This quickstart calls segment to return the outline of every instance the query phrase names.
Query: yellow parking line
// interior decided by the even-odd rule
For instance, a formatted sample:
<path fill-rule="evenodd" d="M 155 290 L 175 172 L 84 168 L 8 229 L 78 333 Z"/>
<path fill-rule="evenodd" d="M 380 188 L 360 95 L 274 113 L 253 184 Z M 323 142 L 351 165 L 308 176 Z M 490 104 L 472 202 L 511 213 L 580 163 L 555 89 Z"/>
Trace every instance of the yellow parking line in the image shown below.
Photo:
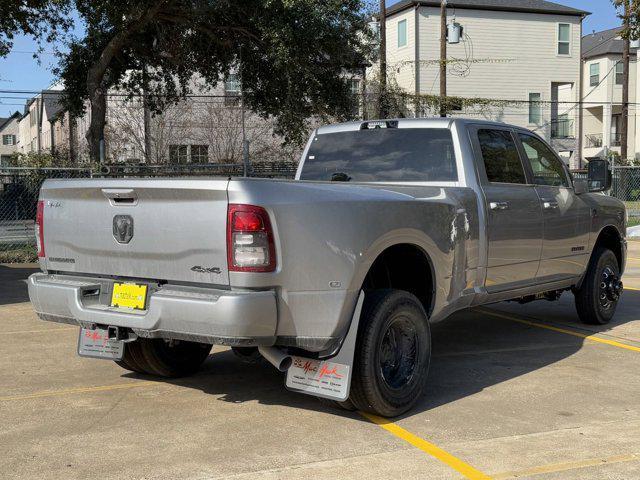
<path fill-rule="evenodd" d="M 637 352 L 640 352 L 640 347 L 638 347 L 611 340 L 601 338 L 594 335 L 589 335 L 574 331 L 545 324 L 535 322 L 510 315 L 497 312 L 480 307 L 479 311 L 496 317 L 505 319 L 527 325 L 545 329 L 582 338 L 591 341 Z"/>
<path fill-rule="evenodd" d="M 625 286 L 624 287 L 625 290 L 640 291 L 640 289 L 638 288 L 631 287 Z"/>
<path fill-rule="evenodd" d="M 369 413 L 359 412 L 362 416 L 386 430 L 394 435 L 447 465 L 461 474 L 466 478 L 472 480 L 491 480 L 491 477 L 483 473 L 433 444 L 417 436 L 384 418 Z"/>
<path fill-rule="evenodd" d="M 640 258 L 630 257 L 628 257 L 628 259 L 638 261 L 640 261 Z"/>
<path fill-rule="evenodd" d="M 47 391 L 21 395 L 8 396 L 0 397 L 0 401 L 11 401 L 31 399 L 78 394 L 81 393 L 88 393 L 115 390 L 136 388 L 152 386 L 157 384 L 159 382 L 145 381 L 138 381 L 140 382 L 135 382 L 120 384 L 90 387 L 84 387 L 65 389 L 54 391 Z"/>
<path fill-rule="evenodd" d="M 515 471 L 505 472 L 500 473 L 493 476 L 494 480 L 505 480 L 544 474 L 563 472 L 596 466 L 636 461 L 639 459 L 637 455 L 631 454 L 627 455 L 620 455 L 603 458 L 590 459 L 581 461 L 552 464 Z"/>

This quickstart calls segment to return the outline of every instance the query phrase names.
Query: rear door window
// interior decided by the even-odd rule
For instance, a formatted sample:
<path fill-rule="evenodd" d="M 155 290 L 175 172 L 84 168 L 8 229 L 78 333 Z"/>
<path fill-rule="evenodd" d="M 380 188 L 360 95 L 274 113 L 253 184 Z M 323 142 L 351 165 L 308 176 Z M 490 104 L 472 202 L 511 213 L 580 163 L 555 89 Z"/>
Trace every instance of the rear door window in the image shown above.
<path fill-rule="evenodd" d="M 372 182 L 451 182 L 458 181 L 458 177 L 452 135 L 449 129 L 423 129 L 385 128 L 320 134 L 313 138 L 300 176 L 301 180 Z"/>
<path fill-rule="evenodd" d="M 494 183 L 526 184 L 526 178 L 524 170 L 515 141 L 510 131 L 497 129 L 480 129 L 477 133 L 480 148 L 485 168 L 488 181 Z"/>

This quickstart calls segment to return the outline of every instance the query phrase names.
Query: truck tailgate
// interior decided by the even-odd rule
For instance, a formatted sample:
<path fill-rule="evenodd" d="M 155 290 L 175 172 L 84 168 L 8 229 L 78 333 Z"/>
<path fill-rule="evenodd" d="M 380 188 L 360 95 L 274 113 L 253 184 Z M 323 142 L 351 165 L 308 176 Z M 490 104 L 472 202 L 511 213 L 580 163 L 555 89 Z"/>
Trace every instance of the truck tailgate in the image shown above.
<path fill-rule="evenodd" d="M 111 276 L 229 285 L 226 251 L 227 193 L 228 179 L 110 179 L 46 180 L 39 198 L 43 201 L 45 266 L 50 270 Z"/>

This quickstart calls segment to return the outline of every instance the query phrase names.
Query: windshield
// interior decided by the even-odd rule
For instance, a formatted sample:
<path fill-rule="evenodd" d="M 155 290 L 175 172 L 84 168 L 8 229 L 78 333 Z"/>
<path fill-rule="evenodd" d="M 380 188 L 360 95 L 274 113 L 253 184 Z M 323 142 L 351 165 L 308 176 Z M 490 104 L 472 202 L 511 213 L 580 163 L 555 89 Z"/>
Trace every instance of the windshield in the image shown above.
<path fill-rule="evenodd" d="M 315 135 L 312 141 L 301 174 L 300 180 L 372 182 L 449 182 L 458 180 L 452 136 L 449 129 L 372 129 Z"/>

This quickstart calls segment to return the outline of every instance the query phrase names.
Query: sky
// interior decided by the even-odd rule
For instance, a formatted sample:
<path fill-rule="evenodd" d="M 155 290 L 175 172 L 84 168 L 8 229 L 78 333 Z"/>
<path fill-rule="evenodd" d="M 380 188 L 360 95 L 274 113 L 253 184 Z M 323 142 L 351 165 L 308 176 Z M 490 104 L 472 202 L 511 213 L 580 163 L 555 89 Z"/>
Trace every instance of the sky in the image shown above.
<path fill-rule="evenodd" d="M 16 40 L 12 51 L 6 58 L 0 59 L 0 90 L 18 90 L 35 91 L 45 89 L 55 80 L 51 70 L 55 66 L 56 60 L 51 47 L 44 45 L 44 53 L 37 59 L 33 59 L 33 53 L 37 50 L 37 46 L 31 39 L 18 36 Z M 584 34 L 616 27 L 620 24 L 610 0 L 558 0 L 554 3 L 559 3 L 576 8 L 592 12 L 585 20 L 583 30 Z M 17 110 L 21 110 L 29 94 L 9 94 L 0 92 L 0 117 L 9 115 Z M 388 0 L 388 5 L 394 4 L 397 0 Z M 450 0 L 450 3 L 455 4 L 455 0 Z"/>

